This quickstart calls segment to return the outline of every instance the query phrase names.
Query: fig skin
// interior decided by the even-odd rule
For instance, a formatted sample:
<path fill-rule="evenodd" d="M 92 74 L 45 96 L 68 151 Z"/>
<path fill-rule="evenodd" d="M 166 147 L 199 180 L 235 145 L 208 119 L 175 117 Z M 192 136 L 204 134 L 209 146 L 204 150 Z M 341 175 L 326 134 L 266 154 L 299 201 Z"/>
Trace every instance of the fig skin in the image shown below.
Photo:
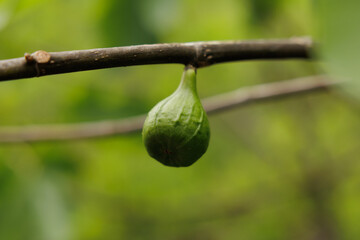
<path fill-rule="evenodd" d="M 196 82 L 196 71 L 192 66 L 187 66 L 184 70 L 180 85 L 174 93 L 160 102 L 149 112 L 144 124 L 142 135 L 144 144 L 150 156 L 167 166 L 178 167 L 184 167 L 192 165 L 196 161 L 206 152 L 209 143 L 210 135 L 210 131 L 209 124 L 206 113 L 201 103 L 197 93 Z"/>

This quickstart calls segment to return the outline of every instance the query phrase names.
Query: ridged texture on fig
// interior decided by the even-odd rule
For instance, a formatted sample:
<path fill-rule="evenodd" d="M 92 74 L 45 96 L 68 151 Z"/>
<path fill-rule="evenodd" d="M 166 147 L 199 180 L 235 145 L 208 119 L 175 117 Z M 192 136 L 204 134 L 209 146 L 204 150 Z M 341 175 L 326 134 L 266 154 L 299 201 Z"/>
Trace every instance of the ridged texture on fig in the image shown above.
<path fill-rule="evenodd" d="M 206 113 L 203 108 L 197 93 L 196 84 L 196 70 L 190 67 L 186 67 L 182 76 L 181 83 L 174 93 L 160 102 L 149 112 L 144 124 L 143 131 L 143 140 L 146 148 L 150 156 L 167 166 L 181 167 L 190 166 L 206 152 L 209 143 L 210 133 L 209 124 Z"/>

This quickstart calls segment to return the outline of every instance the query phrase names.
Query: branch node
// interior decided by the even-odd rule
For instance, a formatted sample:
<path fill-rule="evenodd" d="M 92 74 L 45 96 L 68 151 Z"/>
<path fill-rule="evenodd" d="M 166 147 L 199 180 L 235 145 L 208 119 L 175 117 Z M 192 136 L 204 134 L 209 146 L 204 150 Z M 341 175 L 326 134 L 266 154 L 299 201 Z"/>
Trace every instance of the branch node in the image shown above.
<path fill-rule="evenodd" d="M 28 53 L 26 53 L 25 52 L 24 57 L 27 63 L 31 63 L 35 61 L 32 55 Z"/>
<path fill-rule="evenodd" d="M 27 63 L 31 64 L 35 63 L 36 75 L 36 77 L 40 77 L 41 75 L 45 75 L 46 73 L 45 69 L 41 69 L 41 65 L 44 64 L 49 63 L 49 61 L 52 65 L 54 63 L 54 59 L 50 61 L 51 57 L 51 55 L 47 52 L 43 50 L 39 50 L 31 54 L 27 53 L 24 54 L 24 57 Z"/>
<path fill-rule="evenodd" d="M 209 66 L 213 64 L 212 60 L 214 57 L 212 51 L 207 44 L 202 44 L 204 45 L 199 46 L 197 50 L 196 66 L 199 68 Z"/>
<path fill-rule="evenodd" d="M 43 50 L 39 50 L 35 52 L 31 55 L 36 62 L 40 64 L 44 64 L 49 62 L 51 58 L 51 55 L 47 52 Z"/>

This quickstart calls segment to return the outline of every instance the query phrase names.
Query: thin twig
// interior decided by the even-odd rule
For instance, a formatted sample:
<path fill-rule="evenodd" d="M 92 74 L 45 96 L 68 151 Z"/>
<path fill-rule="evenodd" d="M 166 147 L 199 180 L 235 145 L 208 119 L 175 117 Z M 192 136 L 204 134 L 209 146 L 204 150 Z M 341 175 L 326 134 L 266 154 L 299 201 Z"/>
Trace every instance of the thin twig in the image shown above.
<path fill-rule="evenodd" d="M 118 120 L 111 120 L 96 122 L 72 124 L 54 125 L 22 126 L 24 127 L 4 127 L 0 128 L 0 143 L 7 143 L 44 141 L 65 140 L 91 138 L 125 134 L 140 131 L 142 127 L 146 114 L 134 117 Z M 323 90 L 340 82 L 330 80 L 325 76 L 312 76 L 285 81 L 240 88 L 240 89 L 212 97 L 203 100 L 204 107 L 208 114 L 216 113 L 240 106 L 256 102 L 275 99 L 280 97 L 291 96 L 301 93 L 305 93 L 317 90 Z"/>
<path fill-rule="evenodd" d="M 48 75 L 81 71 L 124 66 L 171 63 L 190 64 L 196 67 L 203 67 L 218 63 L 241 60 L 264 59 L 310 58 L 310 52 L 313 44 L 310 38 L 303 37 L 301 38 L 295 38 L 275 40 L 228 41 L 193 42 L 187 43 L 156 44 L 96 49 L 59 52 L 48 52 L 40 50 L 32 54 L 25 54 L 25 57 L 0 61 L 0 81 L 37 77 Z"/>

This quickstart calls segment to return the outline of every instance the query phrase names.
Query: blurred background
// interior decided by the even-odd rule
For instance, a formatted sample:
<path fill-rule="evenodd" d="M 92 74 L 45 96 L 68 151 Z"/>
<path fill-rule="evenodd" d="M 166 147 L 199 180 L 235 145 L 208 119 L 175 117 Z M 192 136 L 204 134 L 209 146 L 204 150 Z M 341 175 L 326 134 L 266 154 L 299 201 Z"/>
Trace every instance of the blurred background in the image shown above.
<path fill-rule="evenodd" d="M 209 117 L 212 135 L 208 152 L 190 168 L 167 168 L 149 157 L 142 143 L 141 133 L 95 139 L 34 143 L 0 144 L 0 239 L 17 240 L 167 239 L 172 240 L 193 239 L 198 240 L 237 239 L 273 240 L 284 239 L 358 239 L 360 215 L 360 165 L 358 161 L 360 152 L 360 108 L 355 99 L 339 88 L 254 104 Z M 50 52 L 152 43 L 247 39 L 286 38 L 297 36 L 324 36 L 320 29 L 322 16 L 310 0 L 197 0 L 0 0 L 0 59 L 17 58 L 40 49 Z M 145 113 L 176 89 L 183 69 L 182 65 L 165 64 L 159 65 L 126 67 L 58 75 L 0 83 L 0 126 L 81 122 L 123 118 Z M 296 60 L 272 61 L 268 60 L 226 63 L 198 70 L 198 90 L 201 97 L 211 96 L 245 86 L 277 81 L 322 73 L 326 67 L 319 61 Z"/>

